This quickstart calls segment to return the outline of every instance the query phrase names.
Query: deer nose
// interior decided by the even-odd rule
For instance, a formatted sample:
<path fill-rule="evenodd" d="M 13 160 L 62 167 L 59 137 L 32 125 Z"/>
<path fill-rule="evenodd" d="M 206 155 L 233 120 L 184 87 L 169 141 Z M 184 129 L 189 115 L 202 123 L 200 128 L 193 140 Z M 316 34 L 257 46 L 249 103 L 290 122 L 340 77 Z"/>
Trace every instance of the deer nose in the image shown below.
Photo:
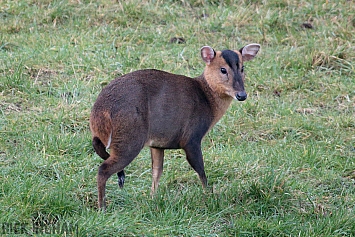
<path fill-rule="evenodd" d="M 244 91 L 240 91 L 242 92 L 237 92 L 236 97 L 238 101 L 242 101 L 246 100 L 247 96 L 246 92 Z"/>

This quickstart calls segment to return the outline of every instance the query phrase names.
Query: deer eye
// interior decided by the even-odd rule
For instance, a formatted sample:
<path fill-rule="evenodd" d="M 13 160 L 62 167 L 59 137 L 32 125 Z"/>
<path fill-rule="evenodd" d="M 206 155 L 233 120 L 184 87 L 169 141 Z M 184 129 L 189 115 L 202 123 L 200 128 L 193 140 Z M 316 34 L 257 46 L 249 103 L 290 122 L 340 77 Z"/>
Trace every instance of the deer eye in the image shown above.
<path fill-rule="evenodd" d="M 221 68 L 220 70 L 222 74 L 227 74 L 227 70 L 225 68 Z"/>

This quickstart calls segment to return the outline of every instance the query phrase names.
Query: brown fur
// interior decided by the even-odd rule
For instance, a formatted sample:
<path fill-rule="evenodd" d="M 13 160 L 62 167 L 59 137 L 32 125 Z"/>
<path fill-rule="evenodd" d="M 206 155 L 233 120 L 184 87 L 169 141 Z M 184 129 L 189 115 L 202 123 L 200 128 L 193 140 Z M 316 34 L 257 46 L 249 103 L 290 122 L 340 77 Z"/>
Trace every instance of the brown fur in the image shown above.
<path fill-rule="evenodd" d="M 202 75 L 196 78 L 192 78 L 156 70 L 142 70 L 133 72 L 116 79 L 103 89 L 93 107 L 90 119 L 90 128 L 92 132 L 94 146 L 96 153 L 105 160 L 99 168 L 97 180 L 98 184 L 98 199 L 100 208 L 105 208 L 105 188 L 107 179 L 113 174 L 117 173 L 120 187 L 123 187 L 124 179 L 124 169 L 138 154 L 145 145 L 151 147 L 152 169 L 153 176 L 152 193 L 156 191 L 163 168 L 164 149 L 183 149 L 189 163 L 198 174 L 203 186 L 207 186 L 207 179 L 205 174 L 201 146 L 201 141 L 205 134 L 216 124 L 226 111 L 233 99 L 246 100 L 243 81 L 245 76 L 241 71 L 244 55 L 252 53 L 252 59 L 259 49 L 257 45 L 248 45 L 245 51 L 228 51 L 228 59 L 223 56 L 221 51 L 216 52 L 211 48 L 206 46 L 201 49 L 202 58 L 206 63 L 206 67 Z M 110 154 L 107 153 L 105 148 L 110 148 Z"/>

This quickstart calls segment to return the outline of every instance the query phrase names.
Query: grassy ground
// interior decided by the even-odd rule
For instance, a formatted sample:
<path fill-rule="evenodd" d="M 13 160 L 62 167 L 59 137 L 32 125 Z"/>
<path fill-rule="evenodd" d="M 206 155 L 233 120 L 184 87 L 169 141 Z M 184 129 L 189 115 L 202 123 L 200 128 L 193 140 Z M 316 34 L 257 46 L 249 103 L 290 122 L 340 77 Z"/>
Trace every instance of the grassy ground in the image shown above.
<path fill-rule="evenodd" d="M 16 233 L 33 234 L 35 227 L 43 232 L 43 227 L 67 224 L 78 228 L 65 231 L 46 231 L 54 236 L 67 236 L 76 233 L 80 236 L 355 236 L 355 5 L 353 1 L 282 0 L 222 1 L 146 0 L 110 1 L 66 0 L 60 1 L 0 0 L 0 214 L 1 234 L 11 236 Z M 119 191 L 115 177 L 109 180 L 107 189 L 108 211 L 104 214 L 97 211 L 96 172 L 102 160 L 93 152 L 88 124 L 90 110 L 102 86 L 117 76 L 137 69 L 155 68 L 190 76 L 201 75 L 204 66 L 199 54 L 200 47 L 207 44 L 217 49 L 237 49 L 248 43 L 260 43 L 263 49 L 257 59 L 246 64 L 247 78 L 246 86 L 249 97 L 246 102 L 235 102 L 224 117 L 204 139 L 203 150 L 207 174 L 211 191 L 204 193 L 197 177 L 185 160 L 183 152 L 177 150 L 167 152 L 163 175 L 157 198 L 151 199 L 149 195 L 151 181 L 149 152 L 145 149 L 126 170 L 127 175 L 125 188 Z M 170 42 L 173 37 L 184 38 L 184 43 Z M 23 229 L 9 227 L 11 223 L 22 223 Z"/>

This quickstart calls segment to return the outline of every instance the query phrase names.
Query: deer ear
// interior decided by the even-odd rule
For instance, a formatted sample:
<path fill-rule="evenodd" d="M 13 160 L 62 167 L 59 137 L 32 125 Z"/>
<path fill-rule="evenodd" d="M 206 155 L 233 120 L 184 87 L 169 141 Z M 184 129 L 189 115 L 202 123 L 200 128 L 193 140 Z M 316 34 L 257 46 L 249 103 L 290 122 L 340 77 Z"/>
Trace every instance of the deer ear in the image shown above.
<path fill-rule="evenodd" d="M 249 44 L 240 49 L 239 52 L 242 54 L 243 62 L 252 60 L 256 55 L 258 52 L 260 48 L 260 45 L 258 44 L 252 43 L 254 44 Z"/>
<path fill-rule="evenodd" d="M 213 48 L 212 48 L 209 46 L 205 46 L 201 48 L 201 56 L 205 63 L 208 65 L 212 62 L 215 57 L 216 53 Z"/>

